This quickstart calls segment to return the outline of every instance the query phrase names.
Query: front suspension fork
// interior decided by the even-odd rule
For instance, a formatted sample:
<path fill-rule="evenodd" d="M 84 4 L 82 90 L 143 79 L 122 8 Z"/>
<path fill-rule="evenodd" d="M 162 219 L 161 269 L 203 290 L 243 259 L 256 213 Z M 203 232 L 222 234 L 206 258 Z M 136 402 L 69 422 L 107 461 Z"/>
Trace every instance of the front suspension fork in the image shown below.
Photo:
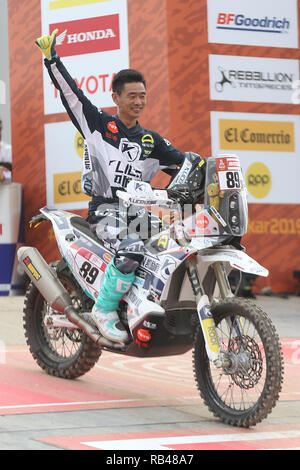
<path fill-rule="evenodd" d="M 196 258 L 189 258 L 186 262 L 187 271 L 196 302 L 199 320 L 205 341 L 206 350 L 209 360 L 214 361 L 212 362 L 218 361 L 220 354 L 220 348 L 213 317 L 211 313 L 211 308 L 208 297 L 204 292 L 198 271 Z"/>
<path fill-rule="evenodd" d="M 193 256 L 185 260 L 187 271 L 197 306 L 197 311 L 199 320 L 204 337 L 206 350 L 209 360 L 219 364 L 220 361 L 220 349 L 214 321 L 211 312 L 211 308 L 208 297 L 203 289 L 197 266 L 197 258 Z M 178 221 L 175 225 L 175 232 L 177 232 L 177 242 L 183 247 L 188 245 L 188 240 L 187 240 L 181 223 Z"/>
<path fill-rule="evenodd" d="M 215 275 L 220 291 L 221 298 L 227 298 L 234 297 L 228 279 L 224 265 L 222 262 L 215 262 L 213 265 Z M 233 316 L 230 320 L 229 317 L 227 320 L 229 328 L 234 330 L 236 335 L 242 337 L 244 333 L 243 322 L 241 318 L 237 316 Z"/>
<path fill-rule="evenodd" d="M 219 340 L 217 334 L 214 320 L 211 311 L 211 306 L 208 297 L 203 289 L 197 266 L 197 257 L 191 257 L 186 260 L 185 263 L 193 292 L 196 301 L 198 317 L 204 337 L 206 350 L 209 360 L 213 362 L 218 367 L 224 366 L 223 359 L 221 354 Z M 233 295 L 232 294 L 223 263 L 214 263 L 213 267 L 215 272 L 216 279 L 219 285 L 222 298 Z M 182 224 L 179 220 L 174 224 L 175 234 L 177 231 L 177 242 L 183 247 L 188 245 L 189 243 L 185 235 Z"/>

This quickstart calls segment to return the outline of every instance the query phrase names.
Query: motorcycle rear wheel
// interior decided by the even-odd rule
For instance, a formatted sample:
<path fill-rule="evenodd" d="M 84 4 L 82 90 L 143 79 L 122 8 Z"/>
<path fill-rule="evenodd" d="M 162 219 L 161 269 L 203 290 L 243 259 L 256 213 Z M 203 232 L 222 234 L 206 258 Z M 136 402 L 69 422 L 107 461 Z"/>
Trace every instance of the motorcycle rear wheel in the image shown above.
<path fill-rule="evenodd" d="M 224 300 L 212 307 L 212 311 L 222 351 L 231 364 L 218 369 L 208 358 L 200 325 L 196 333 L 193 354 L 193 366 L 196 383 L 205 404 L 213 414 L 227 424 L 234 426 L 247 427 L 253 426 L 262 421 L 272 410 L 279 398 L 283 380 L 283 359 L 279 337 L 269 317 L 258 307 L 246 300 L 238 298 Z"/>
<path fill-rule="evenodd" d="M 33 357 L 39 366 L 48 374 L 54 376 L 67 379 L 74 379 L 83 375 L 89 371 L 95 364 L 98 360 L 102 351 L 84 332 L 79 329 L 58 328 L 52 329 L 47 327 L 44 322 L 44 317 L 49 311 L 50 307 L 34 285 L 30 284 L 25 297 L 25 303 L 23 311 L 23 324 L 27 344 Z M 83 295 L 73 280 L 71 273 L 66 269 L 57 275 L 60 280 L 71 296 L 74 308 L 79 308 L 83 301 Z M 53 312 L 57 314 L 60 312 Z"/>

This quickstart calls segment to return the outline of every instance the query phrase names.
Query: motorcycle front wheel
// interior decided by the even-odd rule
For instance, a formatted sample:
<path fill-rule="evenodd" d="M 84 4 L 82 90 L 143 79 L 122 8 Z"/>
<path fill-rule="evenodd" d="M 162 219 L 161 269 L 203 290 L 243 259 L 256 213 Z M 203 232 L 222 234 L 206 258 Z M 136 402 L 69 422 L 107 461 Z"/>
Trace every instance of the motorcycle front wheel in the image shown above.
<path fill-rule="evenodd" d="M 81 329 L 72 329 L 64 327 L 54 328 L 45 324 L 45 315 L 60 314 L 52 310 L 43 297 L 34 285 L 30 284 L 25 296 L 25 303 L 23 313 L 23 325 L 27 344 L 33 357 L 39 366 L 47 373 L 54 376 L 69 379 L 74 379 L 88 372 L 95 364 L 98 360 L 102 351 Z M 69 270 L 66 268 L 57 275 L 71 297 L 73 306 L 79 312 L 84 301 L 84 295 L 77 286 Z M 52 264 L 53 268 L 56 269 L 57 262 Z"/>
<path fill-rule="evenodd" d="M 213 306 L 212 310 L 224 362 L 223 367 L 217 368 L 207 357 L 204 340 L 200 326 L 196 331 L 193 355 L 193 364 L 195 380 L 201 396 L 209 410 L 217 417 L 227 424 L 234 426 L 245 427 L 253 426 L 262 421 L 272 410 L 279 398 L 283 380 L 283 359 L 279 337 L 269 317 L 258 307 L 246 300 L 238 298 L 223 300 Z"/>

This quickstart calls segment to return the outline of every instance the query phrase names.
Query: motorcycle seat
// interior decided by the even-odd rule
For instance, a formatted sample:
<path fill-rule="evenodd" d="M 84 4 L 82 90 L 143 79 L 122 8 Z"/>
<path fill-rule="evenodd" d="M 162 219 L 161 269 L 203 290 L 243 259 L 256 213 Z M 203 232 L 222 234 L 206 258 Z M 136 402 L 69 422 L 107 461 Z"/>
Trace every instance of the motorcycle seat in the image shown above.
<path fill-rule="evenodd" d="M 101 245 L 103 245 L 102 244 L 99 238 L 90 229 L 89 223 L 83 218 L 79 216 L 74 216 L 76 217 L 72 217 L 70 221 L 72 226 L 77 230 L 82 233 L 82 234 L 87 236 L 97 243 Z"/>

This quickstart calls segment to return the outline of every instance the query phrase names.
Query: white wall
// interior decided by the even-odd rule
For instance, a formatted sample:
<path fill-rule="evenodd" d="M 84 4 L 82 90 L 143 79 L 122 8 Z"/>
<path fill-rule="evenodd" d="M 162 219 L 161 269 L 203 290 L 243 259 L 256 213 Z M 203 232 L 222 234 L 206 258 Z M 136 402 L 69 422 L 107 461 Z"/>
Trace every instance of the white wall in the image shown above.
<path fill-rule="evenodd" d="M 0 0 L 0 56 L 1 60 L 0 67 L 0 117 L 3 122 L 3 140 L 11 144 L 11 134 L 10 113 L 9 72 L 9 62 L 8 39 L 8 30 L 7 7 L 7 0 Z"/>

